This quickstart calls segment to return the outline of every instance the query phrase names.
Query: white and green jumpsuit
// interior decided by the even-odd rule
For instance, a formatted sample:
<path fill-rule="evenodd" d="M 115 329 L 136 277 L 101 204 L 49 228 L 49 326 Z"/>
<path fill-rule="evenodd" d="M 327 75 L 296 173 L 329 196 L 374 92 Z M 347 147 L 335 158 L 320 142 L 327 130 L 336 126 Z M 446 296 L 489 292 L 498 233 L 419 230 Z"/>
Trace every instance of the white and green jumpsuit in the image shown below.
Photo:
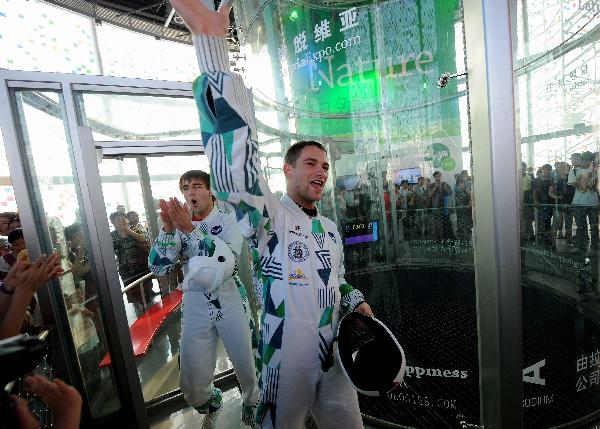
<path fill-rule="evenodd" d="M 182 323 L 180 345 L 180 384 L 186 400 L 192 407 L 202 407 L 212 396 L 218 337 L 222 340 L 241 386 L 244 405 L 254 406 L 258 402 L 259 394 L 251 342 L 251 329 L 247 319 L 248 302 L 243 286 L 235 270 L 233 276 L 223 281 L 216 291 L 209 293 L 191 288 L 183 293 Z M 189 235 L 177 230 L 172 233 L 166 233 L 162 228 L 152 247 L 149 258 L 150 266 L 153 273 L 160 276 L 168 274 L 178 260 L 182 262 L 184 276 L 188 275 L 188 260 L 194 256 L 212 256 L 215 240 L 223 240 L 233 252 L 237 260 L 241 252 L 242 238 L 234 216 L 215 207 L 203 221 L 191 221 L 195 228 Z"/>
<path fill-rule="evenodd" d="M 200 117 L 203 144 L 211 166 L 211 188 L 216 197 L 233 205 L 242 234 L 249 240 L 253 255 L 255 276 L 261 281 L 257 295 L 262 303 L 261 338 L 259 343 L 261 400 L 257 410 L 257 422 L 264 428 L 301 429 L 306 414 L 309 410 L 321 428 L 362 428 L 356 392 L 345 379 L 337 362 L 328 371 L 324 370 L 341 312 L 351 311 L 364 301 L 362 293 L 348 285 L 344 279 L 343 251 L 341 238 L 334 223 L 321 215 L 310 218 L 286 195 L 280 200 L 271 192 L 261 173 L 255 123 L 248 91 L 241 77 L 230 72 L 227 43 L 224 39 L 208 36 L 196 36 L 194 40 L 202 73 L 194 82 L 193 89 Z"/>

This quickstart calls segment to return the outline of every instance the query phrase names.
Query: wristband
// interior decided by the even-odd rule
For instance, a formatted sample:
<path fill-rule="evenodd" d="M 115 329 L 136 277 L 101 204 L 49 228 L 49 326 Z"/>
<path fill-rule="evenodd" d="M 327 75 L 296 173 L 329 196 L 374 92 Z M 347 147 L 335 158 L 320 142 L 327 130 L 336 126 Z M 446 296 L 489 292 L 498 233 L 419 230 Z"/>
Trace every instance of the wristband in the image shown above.
<path fill-rule="evenodd" d="M 5 285 L 4 282 L 0 281 L 0 293 L 2 293 L 6 295 L 12 295 L 14 294 L 14 290 L 8 290 Z"/>

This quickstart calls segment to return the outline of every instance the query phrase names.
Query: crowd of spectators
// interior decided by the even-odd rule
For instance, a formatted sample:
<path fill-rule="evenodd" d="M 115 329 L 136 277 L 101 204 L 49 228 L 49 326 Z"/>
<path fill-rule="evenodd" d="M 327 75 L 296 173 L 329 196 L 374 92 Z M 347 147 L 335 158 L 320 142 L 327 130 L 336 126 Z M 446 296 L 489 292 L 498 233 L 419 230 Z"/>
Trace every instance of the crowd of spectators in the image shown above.
<path fill-rule="evenodd" d="M 573 153 L 570 157 L 570 162 L 558 161 L 553 164 L 545 164 L 536 169 L 527 166 L 525 162 L 522 163 L 521 198 L 522 215 L 521 220 L 521 234 L 523 243 L 533 243 L 542 247 L 557 249 L 557 240 L 565 240 L 571 253 L 583 252 L 589 247 L 593 249 L 600 249 L 598 223 L 599 207 L 598 190 L 598 154 L 587 151 L 580 153 Z"/>

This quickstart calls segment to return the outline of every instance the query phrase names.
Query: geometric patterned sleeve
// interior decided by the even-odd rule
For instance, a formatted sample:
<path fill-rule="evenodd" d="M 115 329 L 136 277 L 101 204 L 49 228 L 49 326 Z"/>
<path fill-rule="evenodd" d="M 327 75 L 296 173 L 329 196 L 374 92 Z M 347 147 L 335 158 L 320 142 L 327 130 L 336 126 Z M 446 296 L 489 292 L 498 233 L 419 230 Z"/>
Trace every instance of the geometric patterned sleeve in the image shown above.
<path fill-rule="evenodd" d="M 340 316 L 356 309 L 361 303 L 365 302 L 364 296 L 361 291 L 352 287 L 352 286 L 347 283 L 344 277 L 345 273 L 344 258 L 343 246 L 341 238 L 336 228 L 334 233 L 336 236 L 336 242 L 339 248 L 340 261 L 339 272 L 339 290 L 341 294 L 340 305 L 340 310 L 341 314 Z"/>
<path fill-rule="evenodd" d="M 179 260 L 182 244 L 180 234 L 176 229 L 173 233 L 168 233 L 161 229 L 154 243 L 151 248 L 148 259 L 149 267 L 153 274 L 157 276 L 163 276 L 169 273 L 175 264 Z"/>
<path fill-rule="evenodd" d="M 198 34 L 194 39 L 201 74 L 193 83 L 193 91 L 200 119 L 202 142 L 211 167 L 211 188 L 217 199 L 231 203 L 235 210 L 236 218 L 242 229 L 242 233 L 246 238 L 261 232 L 268 221 L 282 205 L 270 190 L 261 172 L 254 114 L 252 110 L 249 93 L 240 76 L 230 72 L 227 40 L 223 38 Z"/>

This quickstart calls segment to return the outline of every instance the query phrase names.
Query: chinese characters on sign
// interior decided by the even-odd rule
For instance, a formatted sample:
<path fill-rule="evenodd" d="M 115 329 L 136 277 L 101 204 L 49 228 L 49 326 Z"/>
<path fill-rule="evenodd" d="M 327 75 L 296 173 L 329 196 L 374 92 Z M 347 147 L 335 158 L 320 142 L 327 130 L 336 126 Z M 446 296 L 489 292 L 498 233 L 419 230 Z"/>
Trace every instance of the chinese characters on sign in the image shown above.
<path fill-rule="evenodd" d="M 358 25 L 357 19 L 358 17 L 358 12 L 356 7 L 352 8 L 340 13 L 339 15 L 342 25 L 341 32 L 343 32 Z"/>
<path fill-rule="evenodd" d="M 295 36 L 293 40 L 295 52 L 297 54 L 302 52 L 307 49 L 307 42 L 306 31 L 303 31 L 303 32 L 296 36 Z"/>
<path fill-rule="evenodd" d="M 588 65 L 584 64 L 577 68 L 572 70 L 568 73 L 568 77 L 564 76 L 557 79 L 553 82 L 546 83 L 546 91 L 550 93 L 557 91 L 561 88 L 566 88 L 570 90 L 573 90 L 580 87 L 593 85 L 594 81 L 589 78 Z"/>
<path fill-rule="evenodd" d="M 585 354 L 581 355 L 576 364 L 577 376 L 576 389 L 577 393 L 596 385 L 597 387 L 600 383 L 600 351 L 598 349 L 590 354 Z"/>
<path fill-rule="evenodd" d="M 354 7 L 339 13 L 339 18 L 341 26 L 340 32 L 344 32 L 359 25 L 358 18 L 358 11 L 356 7 Z M 324 19 L 314 25 L 314 39 L 315 43 L 322 42 L 332 36 L 331 29 L 331 21 Z M 294 49 L 296 54 L 299 54 L 308 49 L 306 29 L 293 38 Z"/>
<path fill-rule="evenodd" d="M 314 34 L 315 42 L 323 41 L 332 35 L 329 26 L 330 22 L 329 21 L 325 19 L 320 22 L 321 23 L 316 24 L 314 30 Z"/>

